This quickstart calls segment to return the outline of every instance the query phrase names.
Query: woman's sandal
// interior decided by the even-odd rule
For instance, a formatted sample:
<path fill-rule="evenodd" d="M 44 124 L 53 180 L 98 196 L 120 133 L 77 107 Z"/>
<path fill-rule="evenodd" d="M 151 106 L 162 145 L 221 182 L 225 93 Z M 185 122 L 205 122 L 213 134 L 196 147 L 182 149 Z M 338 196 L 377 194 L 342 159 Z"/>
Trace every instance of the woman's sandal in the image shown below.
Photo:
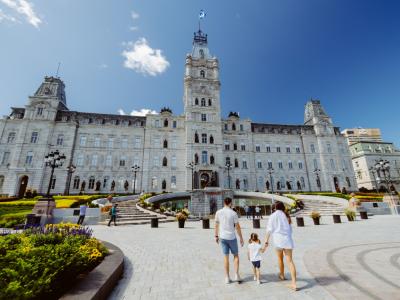
<path fill-rule="evenodd" d="M 286 279 L 283 275 L 279 275 L 279 279 L 282 281 L 286 280 Z"/>

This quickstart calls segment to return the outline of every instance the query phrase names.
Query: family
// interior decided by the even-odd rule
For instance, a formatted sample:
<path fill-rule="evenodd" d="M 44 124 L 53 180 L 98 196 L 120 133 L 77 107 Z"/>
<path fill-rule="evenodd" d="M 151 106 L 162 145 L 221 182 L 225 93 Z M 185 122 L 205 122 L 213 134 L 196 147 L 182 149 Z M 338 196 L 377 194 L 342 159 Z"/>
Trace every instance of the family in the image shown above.
<path fill-rule="evenodd" d="M 276 201 L 272 208 L 273 213 L 269 217 L 264 244 L 263 245 L 255 232 L 250 235 L 248 250 L 248 258 L 252 265 L 254 276 L 254 280 L 261 285 L 260 273 L 262 253 L 264 253 L 268 247 L 271 236 L 273 242 L 278 260 L 279 270 L 279 280 L 285 280 L 283 259 L 285 255 L 288 264 L 291 276 L 291 284 L 288 286 L 295 291 L 297 290 L 296 279 L 296 269 L 292 258 L 292 254 L 294 246 L 292 238 L 291 220 L 289 215 L 286 213 L 284 204 Z M 244 242 L 237 214 L 232 208 L 232 198 L 224 198 L 224 207 L 216 212 L 215 219 L 215 240 L 221 246 L 224 257 L 225 281 L 228 284 L 232 282 L 229 273 L 229 252 L 234 256 L 234 266 L 235 272 L 234 281 L 241 283 L 242 281 L 239 272 L 239 252 L 236 234 L 237 233 L 241 247 L 243 247 Z"/>

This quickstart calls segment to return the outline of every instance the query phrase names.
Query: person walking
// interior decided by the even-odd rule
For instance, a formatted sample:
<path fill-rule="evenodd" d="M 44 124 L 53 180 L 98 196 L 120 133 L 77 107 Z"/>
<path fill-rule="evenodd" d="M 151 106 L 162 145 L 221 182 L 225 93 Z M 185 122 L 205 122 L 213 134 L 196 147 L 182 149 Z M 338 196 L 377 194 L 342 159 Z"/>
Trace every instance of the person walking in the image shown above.
<path fill-rule="evenodd" d="M 261 208 L 258 206 L 255 207 L 256 215 L 257 217 L 261 219 L 262 217 L 261 212 Z"/>
<path fill-rule="evenodd" d="M 296 269 L 292 258 L 294 245 L 292 237 L 292 232 L 290 216 L 286 213 L 284 204 L 278 201 L 274 203 L 275 210 L 269 218 L 267 227 L 267 231 L 265 239 L 265 247 L 268 247 L 270 235 L 272 237 L 278 259 L 279 269 L 280 270 L 279 277 L 281 280 L 285 280 L 284 273 L 284 269 L 283 256 L 285 256 L 288 264 L 291 275 L 291 283 L 290 288 L 295 291 L 297 290 L 296 279 Z"/>
<path fill-rule="evenodd" d="M 114 226 L 117 226 L 116 222 L 117 214 L 117 208 L 118 204 L 114 204 L 111 209 L 110 212 L 111 217 L 108 224 L 109 227 L 112 221 L 114 222 Z"/>
<path fill-rule="evenodd" d="M 259 284 L 261 284 L 260 274 L 261 260 L 261 254 L 265 252 L 266 246 L 262 247 L 259 239 L 257 234 L 252 232 L 249 240 L 248 251 L 248 258 L 251 263 L 252 263 L 254 276 L 254 280 Z"/>
<path fill-rule="evenodd" d="M 239 273 L 239 266 L 238 245 L 235 230 L 236 229 L 237 234 L 239 237 L 240 244 L 243 248 L 244 243 L 240 226 L 237 213 L 231 209 L 232 202 L 231 198 L 228 197 L 224 199 L 224 207 L 216 212 L 215 219 L 215 239 L 216 243 L 221 245 L 223 255 L 224 257 L 225 283 L 229 284 L 231 281 L 229 273 L 229 253 L 231 253 L 234 257 L 235 278 L 234 279 L 236 282 L 241 283 L 241 279 Z"/>
<path fill-rule="evenodd" d="M 85 218 L 86 211 L 87 207 L 86 204 L 82 204 L 84 205 L 80 205 L 79 217 L 77 223 L 78 225 L 82 225 Z"/>
<path fill-rule="evenodd" d="M 249 206 L 245 205 L 244 208 L 246 215 L 247 220 L 249 217 L 250 209 L 249 211 Z"/>

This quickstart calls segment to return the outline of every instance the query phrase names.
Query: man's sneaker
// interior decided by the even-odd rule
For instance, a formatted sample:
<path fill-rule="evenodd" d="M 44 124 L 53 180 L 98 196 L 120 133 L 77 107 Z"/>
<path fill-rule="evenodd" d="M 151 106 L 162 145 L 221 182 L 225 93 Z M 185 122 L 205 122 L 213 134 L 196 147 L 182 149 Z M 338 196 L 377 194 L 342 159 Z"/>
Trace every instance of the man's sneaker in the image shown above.
<path fill-rule="evenodd" d="M 255 276 L 253 278 L 255 282 L 257 279 L 257 277 Z"/>
<path fill-rule="evenodd" d="M 263 283 L 259 280 L 257 280 L 257 283 L 259 284 Z"/>
<path fill-rule="evenodd" d="M 232 283 L 231 282 L 230 278 L 228 277 L 225 278 L 225 283 L 228 284 Z"/>
<path fill-rule="evenodd" d="M 235 277 L 235 281 L 239 283 L 243 282 L 242 281 L 242 280 L 238 274 L 236 274 Z"/>

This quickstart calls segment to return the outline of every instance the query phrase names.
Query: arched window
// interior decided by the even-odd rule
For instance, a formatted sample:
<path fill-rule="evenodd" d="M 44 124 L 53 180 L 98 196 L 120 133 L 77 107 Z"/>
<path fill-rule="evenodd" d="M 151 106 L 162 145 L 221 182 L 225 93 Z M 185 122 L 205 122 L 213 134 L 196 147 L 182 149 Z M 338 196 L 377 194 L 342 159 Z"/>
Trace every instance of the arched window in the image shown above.
<path fill-rule="evenodd" d="M 197 131 L 195 134 L 194 141 L 195 143 L 199 143 L 199 137 Z"/>
<path fill-rule="evenodd" d="M 213 144 L 214 143 L 214 139 L 212 135 L 210 135 L 210 144 Z"/>
<path fill-rule="evenodd" d="M 236 126 L 235 123 L 232 123 L 232 130 L 235 131 L 236 130 Z"/>
<path fill-rule="evenodd" d="M 0 190 L 1 190 L 4 184 L 4 179 L 5 177 L 4 176 L 0 176 Z"/>
<path fill-rule="evenodd" d="M 267 179 L 266 184 L 266 189 L 269 190 L 270 188 L 270 183 Z"/>
<path fill-rule="evenodd" d="M 195 153 L 194 158 L 195 165 L 196 164 L 200 163 L 199 162 L 199 157 L 197 153 Z"/>
<path fill-rule="evenodd" d="M 208 106 L 211 106 L 212 104 L 212 100 L 210 99 L 208 99 Z"/>
<path fill-rule="evenodd" d="M 80 179 L 80 177 L 79 176 L 75 176 L 74 178 L 73 185 L 73 189 L 79 189 Z"/>
<path fill-rule="evenodd" d="M 200 76 L 203 78 L 205 78 L 205 71 L 203 70 L 200 71 Z"/>
<path fill-rule="evenodd" d="M 15 139 L 16 135 L 16 133 L 14 132 L 10 132 L 8 136 L 7 143 L 13 143 Z"/>
<path fill-rule="evenodd" d="M 165 190 L 167 186 L 167 184 L 165 178 L 162 182 L 162 190 Z"/>
<path fill-rule="evenodd" d="M 230 165 L 231 161 L 230 163 L 230 157 L 226 157 L 225 160 L 225 165 Z"/>
<path fill-rule="evenodd" d="M 171 176 L 171 189 L 175 189 L 176 187 L 176 176 Z"/>
<path fill-rule="evenodd" d="M 163 144 L 163 148 L 168 148 L 168 141 L 166 140 L 164 140 Z"/>
<path fill-rule="evenodd" d="M 207 164 L 208 162 L 208 155 L 207 151 L 202 151 L 202 164 Z"/>
<path fill-rule="evenodd" d="M 202 107 L 206 106 L 206 102 L 205 98 L 202 98 L 201 101 L 201 106 L 204 106 Z"/>
<path fill-rule="evenodd" d="M 199 105 L 199 101 L 198 98 L 195 98 L 195 105 Z"/>
<path fill-rule="evenodd" d="M 237 168 L 239 167 L 238 159 L 236 158 L 235 157 L 234 163 L 234 167 Z"/>
<path fill-rule="evenodd" d="M 210 163 L 212 166 L 215 162 L 215 159 L 213 155 L 211 155 L 210 158 Z"/>
<path fill-rule="evenodd" d="M 93 189 L 95 184 L 95 177 L 93 176 L 92 175 L 89 179 L 88 187 L 89 189 Z"/>
<path fill-rule="evenodd" d="M 168 158 L 164 157 L 162 162 L 162 166 L 165 167 L 167 166 L 167 159 Z"/>
<path fill-rule="evenodd" d="M 168 127 L 168 119 L 165 119 L 164 122 L 164 127 Z"/>
<path fill-rule="evenodd" d="M 233 146 L 234 150 L 237 150 L 237 143 L 234 143 Z"/>

